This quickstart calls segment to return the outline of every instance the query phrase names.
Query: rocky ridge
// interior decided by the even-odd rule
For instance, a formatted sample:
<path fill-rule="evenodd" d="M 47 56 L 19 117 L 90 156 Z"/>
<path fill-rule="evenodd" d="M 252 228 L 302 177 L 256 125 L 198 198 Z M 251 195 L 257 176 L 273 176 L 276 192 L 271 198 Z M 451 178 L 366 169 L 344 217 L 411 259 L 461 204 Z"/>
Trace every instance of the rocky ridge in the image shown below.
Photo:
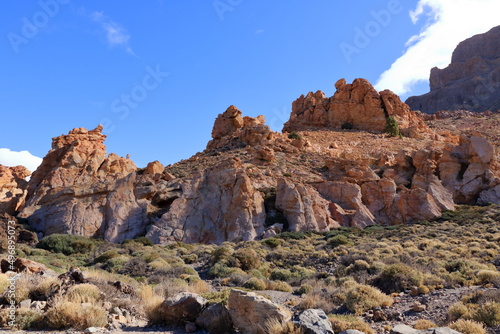
<path fill-rule="evenodd" d="M 451 63 L 445 69 L 432 68 L 430 75 L 430 92 L 424 95 L 410 97 L 405 101 L 413 110 L 419 110 L 426 113 L 432 113 L 442 110 L 451 110 L 464 109 L 475 112 L 494 111 L 500 110 L 500 101 L 499 97 L 500 91 L 500 25 L 483 34 L 476 35 L 460 43 L 453 52 Z"/>
<path fill-rule="evenodd" d="M 68 233 L 101 238 L 114 242 L 145 235 L 156 243 L 165 244 L 177 241 L 211 243 L 252 240 L 271 236 L 283 230 L 323 232 L 341 226 L 365 227 L 376 224 L 398 224 L 439 218 L 444 210 L 453 210 L 455 204 L 500 203 L 500 171 L 494 147 L 478 133 L 458 134 L 432 131 L 418 115 L 413 112 L 390 91 L 377 93 L 366 80 L 356 79 L 350 86 L 340 79 L 336 85 L 337 91 L 332 98 L 325 98 L 323 93 L 310 93 L 293 102 L 291 118 L 285 125 L 285 133 L 273 132 L 265 123 L 264 116 L 246 117 L 233 105 L 216 118 L 211 139 L 204 152 L 166 168 L 157 161 L 139 171 L 131 160 L 106 153 L 101 126 L 91 131 L 81 128 L 72 130 L 69 134 L 54 138 L 52 148 L 30 180 L 27 189 L 26 203 L 18 216 L 27 219 L 40 236 L 56 233 Z M 389 116 L 395 117 L 405 138 L 391 138 L 383 133 Z M 341 129 L 346 122 L 351 123 L 353 129 Z"/>

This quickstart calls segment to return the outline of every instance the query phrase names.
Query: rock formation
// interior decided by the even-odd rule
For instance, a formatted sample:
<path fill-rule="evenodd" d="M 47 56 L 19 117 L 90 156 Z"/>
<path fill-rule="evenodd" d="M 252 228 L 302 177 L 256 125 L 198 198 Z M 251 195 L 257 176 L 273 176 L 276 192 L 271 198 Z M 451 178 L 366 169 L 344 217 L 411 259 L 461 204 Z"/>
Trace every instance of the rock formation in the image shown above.
<path fill-rule="evenodd" d="M 500 169 L 496 149 L 478 133 L 442 136 L 434 135 L 418 116 L 389 91 L 377 93 L 366 80 L 358 79 L 350 86 L 342 80 L 337 83 L 337 93 L 331 98 L 325 98 L 323 93 L 309 94 L 294 102 L 292 115 L 285 128 L 296 133 L 292 136 L 271 131 L 261 116 L 255 118 L 243 117 L 242 112 L 233 105 L 217 117 L 207 149 L 188 159 L 166 167 L 157 160 L 138 170 L 131 160 L 106 153 L 101 126 L 91 131 L 81 128 L 72 130 L 69 134 L 54 138 L 52 148 L 30 180 L 27 188 L 26 203 L 20 214 L 41 236 L 56 233 L 70 233 L 117 242 L 144 235 L 156 243 L 167 244 L 180 241 L 188 243 L 214 243 L 246 241 L 270 237 L 281 231 L 311 231 L 324 232 L 340 226 L 364 227 L 376 224 L 399 224 L 439 218 L 444 210 L 454 210 L 455 204 L 500 203 Z M 375 134 L 385 127 L 387 114 L 397 119 L 403 132 L 413 138 L 389 138 L 383 134 Z M 355 131 L 334 131 L 346 122 L 351 122 Z"/>
<path fill-rule="evenodd" d="M 406 102 L 413 110 L 419 110 L 426 113 L 432 113 L 442 110 L 454 110 L 463 109 L 475 112 L 494 111 L 500 111 L 500 25 L 483 34 L 476 35 L 460 43 L 454 51 L 450 65 L 444 69 L 432 68 L 430 75 L 430 92 L 423 95 L 408 98 Z"/>
<path fill-rule="evenodd" d="M 25 191 L 27 184 L 26 178 L 31 174 L 24 166 L 7 167 L 0 164 L 0 212 L 4 212 L 12 215 L 18 212 L 24 204 L 26 193 Z"/>
<path fill-rule="evenodd" d="M 89 237 L 98 237 L 117 242 L 139 235 L 144 232 L 145 202 L 141 202 L 135 198 L 133 186 L 137 179 L 136 166 L 131 160 L 119 157 L 113 153 L 107 156 L 104 144 L 105 136 L 101 126 L 91 131 L 81 128 L 72 130 L 69 134 L 54 138 L 51 149 L 29 181 L 26 205 L 19 216 L 28 219 L 31 226 L 44 234 L 63 233 L 77 234 Z"/>
<path fill-rule="evenodd" d="M 322 91 L 311 92 L 298 98 L 292 105 L 292 112 L 289 121 L 285 123 L 283 130 L 287 132 L 302 131 L 312 129 L 348 129 L 361 130 L 382 133 L 387 125 L 387 118 L 391 116 L 395 118 L 403 135 L 416 138 L 429 136 L 430 131 L 421 118 L 409 110 L 408 106 L 400 101 L 399 97 L 389 90 L 378 93 L 366 79 L 355 79 L 352 84 L 347 84 L 345 79 L 340 79 L 335 85 L 336 91 L 333 97 L 327 98 Z"/>

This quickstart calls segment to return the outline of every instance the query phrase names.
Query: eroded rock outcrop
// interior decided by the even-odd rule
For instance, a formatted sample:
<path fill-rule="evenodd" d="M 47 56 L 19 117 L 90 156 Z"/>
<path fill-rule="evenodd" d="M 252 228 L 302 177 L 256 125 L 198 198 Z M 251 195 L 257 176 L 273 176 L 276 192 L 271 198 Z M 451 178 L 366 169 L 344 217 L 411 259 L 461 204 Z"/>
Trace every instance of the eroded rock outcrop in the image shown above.
<path fill-rule="evenodd" d="M 413 110 L 419 110 L 426 113 L 432 113 L 442 110 L 454 110 L 463 109 L 476 112 L 493 111 L 500 111 L 500 25 L 483 34 L 476 35 L 460 43 L 454 51 L 450 65 L 444 69 L 432 68 L 430 75 L 430 92 L 424 95 L 410 97 L 405 101 Z"/>
<path fill-rule="evenodd" d="M 30 180 L 27 189 L 26 203 L 19 217 L 28 219 L 30 225 L 40 234 L 67 233 L 100 238 L 115 242 L 145 235 L 156 243 L 167 244 L 179 241 L 189 243 L 214 243 L 246 241 L 270 237 L 281 231 L 309 231 L 324 232 L 340 226 L 364 227 L 377 224 L 388 225 L 438 219 L 444 210 L 453 210 L 456 204 L 500 203 L 500 166 L 495 148 L 478 133 L 449 136 L 440 141 L 408 107 L 389 91 L 376 92 L 366 80 L 358 79 L 348 86 L 343 79 L 336 83 L 337 91 L 331 99 L 320 92 L 302 97 L 294 102 L 292 115 L 285 129 L 298 132 L 291 136 L 271 131 L 261 116 L 254 118 L 246 117 L 233 105 L 217 117 L 207 149 L 186 160 L 166 167 L 157 160 L 138 170 L 130 159 L 106 153 L 101 126 L 91 131 L 81 128 L 72 130 L 69 134 L 54 138 L 52 148 Z M 402 130 L 409 138 L 391 138 L 377 133 L 384 130 L 388 115 L 396 118 Z M 350 122 L 354 129 L 370 131 L 327 131 L 345 126 L 345 122 Z M 14 176 L 9 168 L 6 180 Z"/>
<path fill-rule="evenodd" d="M 26 179 L 31 173 L 23 166 L 7 167 L 0 164 L 0 212 L 4 212 L 12 215 L 21 209 L 24 204 L 26 193 L 27 182 Z"/>
<path fill-rule="evenodd" d="M 165 243 L 174 241 L 193 242 L 218 243 L 225 241 L 243 241 L 257 239 L 264 232 L 265 215 L 264 200 L 260 192 L 254 188 L 240 160 L 236 158 L 225 161 L 214 167 L 203 171 L 198 174 L 169 185 L 170 188 L 161 193 L 165 201 L 171 201 L 168 211 L 149 229 L 147 236 L 152 240 L 159 243 Z"/>
<path fill-rule="evenodd" d="M 112 154 L 107 156 L 104 144 L 105 136 L 101 132 L 103 127 L 89 131 L 83 128 L 74 129 L 67 134 L 53 139 L 52 148 L 39 167 L 33 174 L 29 182 L 26 204 L 19 216 L 28 219 L 30 226 L 46 235 L 56 233 L 65 233 L 104 238 L 111 241 L 119 242 L 127 238 L 132 238 L 144 233 L 145 203 L 136 200 L 134 193 L 134 185 L 137 179 L 136 166 L 131 160 Z"/>
<path fill-rule="evenodd" d="M 347 84 L 345 79 L 340 79 L 335 85 L 336 91 L 333 97 L 327 98 L 322 91 L 311 92 L 298 98 L 292 105 L 292 111 L 289 121 L 285 123 L 283 131 L 289 132 L 313 129 L 353 129 L 383 133 L 387 125 L 387 119 L 390 115 L 395 118 L 403 135 L 416 138 L 429 136 L 431 132 L 420 117 L 409 109 L 407 105 L 401 102 L 397 95 L 388 90 L 378 93 L 366 79 L 355 79 L 352 84 Z"/>
<path fill-rule="evenodd" d="M 245 116 L 244 118 L 241 111 L 232 105 L 224 113 L 217 115 L 212 132 L 212 140 L 207 144 L 207 149 L 223 148 L 230 149 L 244 147 L 248 145 L 252 146 L 269 143 L 278 135 L 270 129 L 265 123 L 265 117 L 261 115 L 255 118 Z"/>

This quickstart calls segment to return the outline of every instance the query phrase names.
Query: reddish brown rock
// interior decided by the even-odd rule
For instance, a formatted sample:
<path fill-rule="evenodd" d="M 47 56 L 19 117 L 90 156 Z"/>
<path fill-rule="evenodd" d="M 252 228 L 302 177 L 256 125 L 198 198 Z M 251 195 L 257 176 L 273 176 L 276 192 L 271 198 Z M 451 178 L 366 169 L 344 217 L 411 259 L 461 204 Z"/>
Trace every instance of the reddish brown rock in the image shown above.
<path fill-rule="evenodd" d="M 352 84 L 347 84 L 345 79 L 340 79 L 335 85 L 337 90 L 333 97 L 327 98 L 323 92 L 309 93 L 305 96 L 303 95 L 292 104 L 292 112 L 289 121 L 285 123 L 283 130 L 287 132 L 300 131 L 311 129 L 352 129 L 383 133 L 387 124 L 386 118 L 390 116 L 396 118 L 403 136 L 422 137 L 428 136 L 432 133 L 419 116 L 415 113 L 410 111 L 408 106 L 400 101 L 398 96 L 388 90 L 378 93 L 366 79 L 355 79 Z"/>
<path fill-rule="evenodd" d="M 9 271 L 18 272 L 24 272 L 36 274 L 42 274 L 49 270 L 45 265 L 28 259 L 22 258 L 16 258 L 12 264 L 6 259 L 1 259 L 1 267 L 2 273 Z"/>
<path fill-rule="evenodd" d="M 26 204 L 19 216 L 28 219 L 30 226 L 46 235 L 54 233 L 69 233 L 92 237 L 100 237 L 112 241 L 119 242 L 127 238 L 132 238 L 144 232 L 144 218 L 146 214 L 144 206 L 136 200 L 134 193 L 134 184 L 137 179 L 135 164 L 131 160 L 111 154 L 107 157 L 104 143 L 105 135 L 101 134 L 102 126 L 90 131 L 83 128 L 74 129 L 67 134 L 53 139 L 52 148 L 29 181 Z"/>
<path fill-rule="evenodd" d="M 223 148 L 228 149 L 250 146 L 263 145 L 270 143 L 278 135 L 265 125 L 265 119 L 262 115 L 255 118 L 245 116 L 244 118 L 241 111 L 234 106 L 230 106 L 223 114 L 219 114 L 214 124 L 212 132 L 212 139 L 208 144 L 206 148 L 210 150 Z"/>
<path fill-rule="evenodd" d="M 24 204 L 26 193 L 27 182 L 26 179 L 31 173 L 23 166 L 7 167 L 0 164 L 0 212 L 4 212 L 12 215 L 21 209 Z"/>

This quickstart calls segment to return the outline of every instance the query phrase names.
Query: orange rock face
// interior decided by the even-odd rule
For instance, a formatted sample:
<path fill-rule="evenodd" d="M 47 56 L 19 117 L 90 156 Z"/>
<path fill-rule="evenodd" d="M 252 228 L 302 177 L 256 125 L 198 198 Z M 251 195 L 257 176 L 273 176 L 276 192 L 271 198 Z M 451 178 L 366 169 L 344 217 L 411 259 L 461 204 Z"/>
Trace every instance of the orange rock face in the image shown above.
<path fill-rule="evenodd" d="M 388 90 L 378 93 L 366 79 L 355 79 L 352 84 L 347 84 L 345 79 L 340 79 L 335 85 L 337 90 L 333 97 L 327 98 L 323 92 L 309 93 L 305 96 L 303 95 L 292 104 L 292 113 L 289 121 L 285 123 L 283 130 L 287 132 L 302 131 L 312 129 L 348 129 L 361 130 L 381 133 L 385 130 L 387 123 L 386 119 L 390 116 L 395 118 L 403 135 L 414 138 L 430 136 L 431 132 L 420 117 L 416 113 L 412 112 L 406 104 L 402 103 L 397 95 Z"/>
<path fill-rule="evenodd" d="M 45 234 L 60 233 L 76 234 L 91 237 L 104 237 L 112 241 L 116 241 L 135 236 L 142 227 L 142 216 L 146 214 L 134 197 L 133 185 L 136 179 L 136 166 L 131 160 L 119 157 L 112 153 L 108 157 L 103 143 L 106 136 L 101 133 L 102 126 L 90 131 L 82 128 L 75 129 L 64 135 L 53 139 L 52 148 L 29 181 L 26 204 L 19 216 L 27 218 L 34 229 Z"/>
<path fill-rule="evenodd" d="M 7 167 L 0 164 L 0 212 L 4 212 L 12 215 L 21 209 L 24 204 L 27 183 L 26 179 L 31 173 L 23 166 Z"/>

